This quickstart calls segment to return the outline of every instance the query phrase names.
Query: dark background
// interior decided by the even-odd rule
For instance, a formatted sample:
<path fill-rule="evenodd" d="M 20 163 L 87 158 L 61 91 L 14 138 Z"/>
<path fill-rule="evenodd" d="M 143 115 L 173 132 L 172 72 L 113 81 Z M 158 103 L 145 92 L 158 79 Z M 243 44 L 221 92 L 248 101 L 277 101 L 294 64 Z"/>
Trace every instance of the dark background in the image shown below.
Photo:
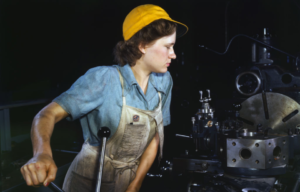
<path fill-rule="evenodd" d="M 1 1 L 1 47 L 1 93 L 8 92 L 25 91 L 17 96 L 13 93 L 5 102 L 57 96 L 57 94 L 49 95 L 50 90 L 59 90 L 58 94 L 68 88 L 77 78 L 85 73 L 89 68 L 101 65 L 114 65 L 112 51 L 116 43 L 122 39 L 122 22 L 131 9 L 141 4 L 152 3 L 163 7 L 171 17 L 186 24 L 190 29 L 184 37 L 178 39 L 175 47 L 178 58 L 171 64 L 170 71 L 174 79 L 175 87 L 180 86 L 180 89 L 195 90 L 200 87 L 204 88 L 209 87 L 213 89 L 215 93 L 227 90 L 224 85 L 230 85 L 229 74 L 237 67 L 250 60 L 250 42 L 239 38 L 234 41 L 228 53 L 223 57 L 199 48 L 198 45 L 204 45 L 222 53 L 225 49 L 225 42 L 229 43 L 230 38 L 237 34 L 242 33 L 250 36 L 261 35 L 264 27 L 269 27 L 277 47 L 295 55 L 299 50 L 300 14 L 299 3 L 294 0 L 267 0 L 213 1 L 195 0 L 181 1 L 177 0 L 167 1 L 119 1 L 115 0 L 109 1 L 43 1 Z M 284 66 L 284 62 L 280 61 L 276 64 Z M 277 52 L 276 57 L 283 56 Z M 189 92 L 183 95 L 189 96 Z"/>
<path fill-rule="evenodd" d="M 272 45 L 294 55 L 300 51 L 300 2 L 296 0 L 234 0 L 230 1 L 204 0 L 154 0 L 150 1 L 140 0 L 123 1 L 119 0 L 101 1 L 92 0 L 60 1 L 50 1 L 42 0 L 36 1 L 13 0 L 0 2 L 1 21 L 0 40 L 1 44 L 0 79 L 0 104 L 5 104 L 45 98 L 51 100 L 70 87 L 74 81 L 82 75 L 90 68 L 102 65 L 113 65 L 113 49 L 117 42 L 122 40 L 122 23 L 126 15 L 136 6 L 149 3 L 159 5 L 169 13 L 170 17 L 187 25 L 190 29 L 185 36 L 178 38 L 175 47 L 177 59 L 172 62 L 169 70 L 173 78 L 174 84 L 171 110 L 172 122 L 165 130 L 165 157 L 170 159 L 183 151 L 182 140 L 175 139 L 174 133 L 188 133 L 190 128 L 190 117 L 199 109 L 199 90 L 211 89 L 213 101 L 232 97 L 234 90 L 235 71 L 238 67 L 247 65 L 251 58 L 251 41 L 242 38 L 238 38 L 234 40 L 227 54 L 221 56 L 198 47 L 204 45 L 219 52 L 223 52 L 230 39 L 237 34 L 245 34 L 253 37 L 262 36 L 264 26 L 268 27 L 272 36 Z M 59 148 L 65 148 L 66 143 L 82 142 L 81 131 L 78 122 L 69 123 L 63 122 L 59 126 L 63 132 L 55 131 L 53 136 L 54 144 Z M 33 108 L 23 108 L 11 110 L 12 136 L 15 130 L 20 131 L 15 124 L 25 122 L 27 129 L 22 129 L 22 133 L 29 132 L 31 122 L 36 112 L 41 109 L 43 105 Z M 291 70 L 292 64 L 287 62 L 287 57 L 281 53 L 272 51 L 273 63 L 287 70 Z M 29 139 L 27 145 L 23 145 L 22 151 L 32 152 Z M 9 155 L 10 161 L 21 158 Z M 16 145 L 12 151 L 18 151 L 20 146 Z M 69 141 L 65 136 L 70 132 Z M 2 154 L 2 162 L 4 158 Z"/>

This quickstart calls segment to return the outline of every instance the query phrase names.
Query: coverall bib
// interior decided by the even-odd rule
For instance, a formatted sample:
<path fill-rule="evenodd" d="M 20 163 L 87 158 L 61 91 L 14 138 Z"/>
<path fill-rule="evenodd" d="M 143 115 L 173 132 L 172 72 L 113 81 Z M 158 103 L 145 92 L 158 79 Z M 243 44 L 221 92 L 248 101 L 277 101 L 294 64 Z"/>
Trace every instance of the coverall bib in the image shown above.
<path fill-rule="evenodd" d="M 162 157 L 162 151 L 164 135 L 163 130 L 163 123 L 161 107 L 161 95 L 158 93 L 160 99 L 158 107 L 151 111 L 149 110 L 143 110 L 126 105 L 126 99 L 124 95 L 123 76 L 119 73 L 122 89 L 123 104 L 121 118 L 118 128 L 115 134 L 107 141 L 105 155 L 101 188 L 101 192 L 125 192 L 130 183 L 135 177 L 136 171 L 140 162 L 140 158 L 154 137 L 157 131 L 159 135 L 160 147 L 159 159 Z M 98 172 L 99 168 L 99 153 L 100 147 L 91 146 L 86 140 L 81 150 L 72 163 L 68 171 L 62 188 L 67 192 L 95 192 Z"/>

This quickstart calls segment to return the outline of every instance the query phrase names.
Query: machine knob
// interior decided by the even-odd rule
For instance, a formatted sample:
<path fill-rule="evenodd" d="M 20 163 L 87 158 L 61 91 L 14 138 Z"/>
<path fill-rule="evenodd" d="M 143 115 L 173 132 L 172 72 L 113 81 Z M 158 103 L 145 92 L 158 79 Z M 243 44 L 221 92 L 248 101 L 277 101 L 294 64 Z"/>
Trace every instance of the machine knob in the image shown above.
<path fill-rule="evenodd" d="M 99 138 L 103 138 L 104 137 L 108 138 L 109 137 L 111 133 L 109 128 L 107 127 L 101 127 L 98 132 L 97 134 Z"/>

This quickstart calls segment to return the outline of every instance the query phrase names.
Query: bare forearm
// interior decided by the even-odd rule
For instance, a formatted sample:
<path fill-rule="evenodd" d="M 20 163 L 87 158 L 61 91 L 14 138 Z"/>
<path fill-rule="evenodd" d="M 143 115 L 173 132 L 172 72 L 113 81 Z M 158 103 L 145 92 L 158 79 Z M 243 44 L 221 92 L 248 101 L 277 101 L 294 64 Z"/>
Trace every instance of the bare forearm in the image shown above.
<path fill-rule="evenodd" d="M 52 158 L 52 154 L 50 144 L 50 140 L 54 127 L 55 122 L 55 118 L 50 114 L 46 112 L 39 112 L 35 117 L 32 124 L 31 132 L 31 136 L 34 156 L 40 153 L 45 153 L 51 156 Z"/>
<path fill-rule="evenodd" d="M 21 168 L 20 170 L 28 186 L 37 186 L 43 184 L 44 186 L 48 186 L 50 182 L 54 181 L 56 176 L 57 167 L 52 157 L 52 153 L 50 145 L 50 139 L 54 128 L 54 124 L 67 116 L 68 114 L 58 103 L 52 102 L 40 111 L 35 117 L 32 124 L 31 135 L 34 156 L 25 164 Z"/>
<path fill-rule="evenodd" d="M 135 179 L 132 181 L 128 188 L 128 190 L 130 189 L 134 189 L 137 191 L 139 190 L 146 175 L 148 171 L 153 163 L 156 156 L 159 144 L 159 139 L 158 134 L 157 132 L 155 136 L 143 154 L 141 158 L 139 166 L 137 170 Z"/>
<path fill-rule="evenodd" d="M 33 146 L 33 150 L 34 156 L 37 154 L 42 153 L 50 155 L 52 157 L 51 147 L 50 146 L 50 139 L 53 132 L 54 127 L 55 123 L 68 116 L 68 113 L 56 103 L 52 102 L 40 111 L 35 117 L 32 124 L 31 135 L 32 142 Z"/>

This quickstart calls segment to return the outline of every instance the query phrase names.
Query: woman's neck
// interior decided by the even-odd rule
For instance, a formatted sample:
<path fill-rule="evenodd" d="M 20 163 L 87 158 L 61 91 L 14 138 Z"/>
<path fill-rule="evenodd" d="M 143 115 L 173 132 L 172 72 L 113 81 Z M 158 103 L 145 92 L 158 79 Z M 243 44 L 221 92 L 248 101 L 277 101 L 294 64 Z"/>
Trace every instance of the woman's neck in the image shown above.
<path fill-rule="evenodd" d="M 147 91 L 149 77 L 151 72 L 147 70 L 143 69 L 142 65 L 137 62 L 134 66 L 131 67 L 131 68 L 136 79 L 139 85 L 144 93 L 145 95 Z"/>

